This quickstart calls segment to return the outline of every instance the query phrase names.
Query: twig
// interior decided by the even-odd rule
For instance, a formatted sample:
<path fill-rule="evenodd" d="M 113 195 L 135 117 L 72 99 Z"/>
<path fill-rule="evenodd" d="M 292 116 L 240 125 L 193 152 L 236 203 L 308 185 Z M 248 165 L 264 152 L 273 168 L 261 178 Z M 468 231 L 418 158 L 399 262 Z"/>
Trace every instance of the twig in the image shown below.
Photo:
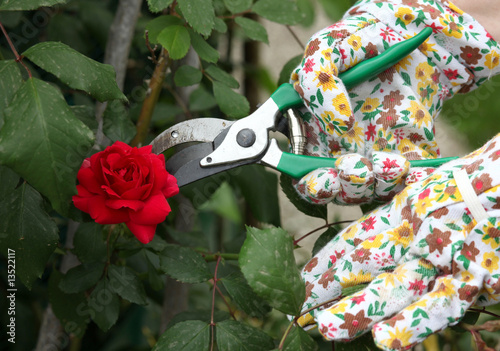
<path fill-rule="evenodd" d="M 214 283 L 218 293 L 221 297 L 226 305 L 226 306 L 231 317 L 235 320 L 236 320 L 236 317 L 225 297 L 222 293 L 219 287 L 218 287 L 216 282 Z"/>
<path fill-rule="evenodd" d="M 310 232 L 295 240 L 293 243 L 294 246 L 307 237 L 318 231 L 335 225 L 349 223 L 353 222 L 353 220 L 346 220 L 344 221 L 334 222 L 332 223 L 328 223 L 311 231 Z"/>
<path fill-rule="evenodd" d="M 278 349 L 281 350 L 283 349 L 284 345 L 284 343 L 294 324 L 295 324 L 295 320 L 293 320 L 288 326 L 280 342 Z"/>
<path fill-rule="evenodd" d="M 242 11 L 242 12 L 231 15 L 219 16 L 218 17 L 222 19 L 235 19 L 237 17 L 241 17 L 247 14 L 252 13 L 252 10 L 249 9 L 249 10 Z"/>
<path fill-rule="evenodd" d="M 211 345 L 210 350 L 213 351 L 214 347 L 215 321 L 214 323 L 215 303 L 215 295 L 217 283 L 218 277 L 217 279 L 217 274 L 220 261 L 221 261 L 221 257 L 219 256 L 217 260 L 217 261 L 214 273 L 214 279 L 213 277 L 214 284 L 212 297 L 211 318 L 210 327 L 211 325 Z"/>
<path fill-rule="evenodd" d="M 147 136 L 153 113 L 161 91 L 168 67 L 170 66 L 172 62 L 167 51 L 163 48 L 159 59 L 148 86 L 147 96 L 143 102 L 140 115 L 136 125 L 137 133 L 129 145 L 134 146 L 141 146 L 145 140 Z"/>
<path fill-rule="evenodd" d="M 28 74 L 29 78 L 33 78 L 31 72 L 24 62 L 22 61 L 23 57 L 24 56 L 19 55 L 9 36 L 4 27 L 2 23 L 0 21 L 0 27 L 9 45 L 11 50 L 15 56 L 15 61 L 18 62 L 24 67 Z"/>
<path fill-rule="evenodd" d="M 184 101 L 181 97 L 170 85 L 166 84 L 166 89 L 172 94 L 176 101 L 179 105 L 183 111 L 183 112 L 186 117 L 186 119 L 191 119 L 192 117 L 191 113 L 188 107 Z"/>
<path fill-rule="evenodd" d="M 158 63 L 158 61 L 156 57 L 155 50 L 157 49 L 157 45 L 156 44 L 154 48 L 151 47 L 149 39 L 149 31 L 147 30 L 146 29 L 145 34 L 146 45 L 151 54 L 150 58 L 151 60 L 156 66 Z"/>
<path fill-rule="evenodd" d="M 302 50 L 303 48 L 304 50 L 304 45 L 298 37 L 291 27 L 292 26 L 287 25 L 286 27 L 287 29 L 291 34 Z"/>
<path fill-rule="evenodd" d="M 219 253 L 215 254 L 202 254 L 206 262 L 212 262 L 216 261 L 220 258 L 224 259 L 225 260 L 238 260 L 239 258 L 239 254 L 231 253 Z"/>
<path fill-rule="evenodd" d="M 500 315 L 498 315 L 492 312 L 488 311 L 483 307 L 483 309 L 469 308 L 468 311 L 476 312 L 481 313 L 483 313 L 494 317 L 500 319 Z"/>

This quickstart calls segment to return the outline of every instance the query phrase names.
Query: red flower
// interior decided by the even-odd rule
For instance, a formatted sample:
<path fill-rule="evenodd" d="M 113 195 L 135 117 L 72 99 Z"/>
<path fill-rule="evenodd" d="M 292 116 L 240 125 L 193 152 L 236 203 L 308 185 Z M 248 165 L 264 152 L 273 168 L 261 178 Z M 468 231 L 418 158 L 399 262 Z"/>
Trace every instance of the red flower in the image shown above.
<path fill-rule="evenodd" d="M 444 72 L 446 76 L 449 80 L 452 80 L 457 79 L 458 75 L 458 70 L 454 70 L 450 68 L 451 69 L 444 70 Z"/>
<path fill-rule="evenodd" d="M 177 194 L 179 190 L 176 179 L 165 170 L 165 161 L 163 155 L 156 155 L 151 152 L 153 146 L 146 146 L 139 148 L 133 148 L 126 144 L 118 141 L 112 145 L 84 160 L 77 176 L 79 184 L 77 188 L 78 194 L 73 197 L 73 202 L 77 208 L 89 214 L 99 224 L 115 224 L 124 222 L 141 243 L 149 243 L 153 238 L 157 224 L 163 222 L 171 209 L 166 199 Z"/>
<path fill-rule="evenodd" d="M 361 223 L 362 227 L 365 231 L 368 231 L 374 229 L 374 225 L 376 222 L 376 220 L 374 216 L 373 216 L 371 217 L 370 217 Z"/>
<path fill-rule="evenodd" d="M 365 134 L 367 138 L 367 142 L 368 141 L 372 140 L 375 141 L 376 129 L 376 125 L 370 124 L 367 127 L 367 132 L 366 130 Z"/>
<path fill-rule="evenodd" d="M 304 69 L 306 73 L 309 73 L 313 71 L 314 64 L 314 60 L 309 58 L 306 62 L 304 66 Z"/>

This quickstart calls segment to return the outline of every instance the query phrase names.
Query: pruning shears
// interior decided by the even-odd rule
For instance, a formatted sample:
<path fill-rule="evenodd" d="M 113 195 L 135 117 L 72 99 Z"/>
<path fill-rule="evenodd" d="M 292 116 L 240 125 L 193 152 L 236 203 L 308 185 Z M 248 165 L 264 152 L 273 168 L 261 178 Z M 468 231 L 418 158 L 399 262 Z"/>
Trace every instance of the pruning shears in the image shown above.
<path fill-rule="evenodd" d="M 305 139 L 300 118 L 294 109 L 303 106 L 303 100 L 290 84 L 282 84 L 257 110 L 247 117 L 234 121 L 215 118 L 200 118 L 188 120 L 177 124 L 166 130 L 152 141 L 153 152 L 161 153 L 177 145 L 195 142 L 199 143 L 187 147 L 174 154 L 166 163 L 167 170 L 177 178 L 179 187 L 220 172 L 244 165 L 256 163 L 274 168 L 295 178 L 300 178 L 315 169 L 322 167 L 333 167 L 335 159 L 302 155 Z M 362 62 L 338 76 L 349 90 L 364 81 L 371 79 L 394 65 L 413 51 L 432 34 L 432 29 L 428 27 L 413 37 L 393 46 L 380 55 Z M 287 135 L 292 147 L 292 153 L 284 152 L 280 149 L 275 139 L 269 137 L 269 131 L 277 131 Z M 442 163 L 447 162 L 443 159 L 438 160 Z"/>

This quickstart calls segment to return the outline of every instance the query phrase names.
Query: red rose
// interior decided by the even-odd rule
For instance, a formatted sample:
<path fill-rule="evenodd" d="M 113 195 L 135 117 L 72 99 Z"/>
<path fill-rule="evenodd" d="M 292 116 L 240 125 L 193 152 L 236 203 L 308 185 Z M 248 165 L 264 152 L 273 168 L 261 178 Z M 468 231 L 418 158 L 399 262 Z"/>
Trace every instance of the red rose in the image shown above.
<path fill-rule="evenodd" d="M 133 148 L 122 142 L 117 141 L 112 145 L 84 160 L 77 176 L 79 184 L 77 186 L 78 194 L 73 197 L 73 202 L 77 208 L 89 214 L 99 224 L 115 224 L 124 222 L 141 243 L 149 243 L 153 238 L 157 224 L 163 222 L 171 209 L 166 199 L 177 194 L 179 190 L 176 179 L 166 171 L 164 156 L 151 153 L 152 146 L 146 146 L 139 148 Z"/>

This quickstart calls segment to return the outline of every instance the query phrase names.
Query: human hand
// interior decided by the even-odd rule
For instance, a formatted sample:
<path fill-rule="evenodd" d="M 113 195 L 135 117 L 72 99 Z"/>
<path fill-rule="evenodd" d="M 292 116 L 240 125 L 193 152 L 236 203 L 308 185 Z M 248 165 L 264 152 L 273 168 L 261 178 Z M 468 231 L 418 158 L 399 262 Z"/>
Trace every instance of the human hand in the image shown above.
<path fill-rule="evenodd" d="M 439 149 L 434 136 L 434 120 L 442 109 L 443 102 L 458 92 L 467 92 L 474 89 L 499 71 L 500 49 L 498 45 L 478 22 L 449 3 L 417 0 L 395 0 L 383 1 L 363 0 L 346 14 L 343 20 L 316 33 L 309 41 L 301 65 L 291 74 L 294 87 L 304 99 L 306 106 L 302 111 L 307 137 L 305 154 L 326 157 L 336 157 L 354 152 L 374 163 L 373 152 L 388 152 L 404 156 L 408 160 L 435 158 L 439 156 Z M 417 50 L 400 62 L 377 77 L 348 91 L 337 77 L 339 73 L 384 51 L 389 47 L 420 32 L 426 26 L 432 27 L 435 33 Z M 333 171 L 318 170 L 311 173 L 300 183 L 307 184 L 312 179 L 316 179 L 316 187 L 305 186 L 298 189 L 303 198 L 316 203 L 324 203 L 334 200 L 338 203 L 350 203 L 369 202 L 371 198 L 363 198 L 362 191 L 343 198 L 336 195 L 328 197 L 322 196 L 331 192 L 322 185 L 334 183 Z M 380 195 L 388 198 L 390 191 Z"/>
<path fill-rule="evenodd" d="M 306 327 L 317 323 L 323 336 L 330 340 L 349 340 L 371 329 L 377 345 L 384 350 L 406 349 L 433 333 L 459 322 L 469 307 L 475 304 L 484 306 L 498 303 L 500 299 L 500 176 L 500 134 L 480 149 L 463 158 L 445 164 L 425 179 L 407 187 L 389 203 L 353 223 L 322 249 L 303 269 L 303 278 L 306 283 L 306 300 L 302 311 L 311 310 L 298 320 L 299 325 Z M 343 289 L 368 283 L 364 289 L 339 301 Z"/>

